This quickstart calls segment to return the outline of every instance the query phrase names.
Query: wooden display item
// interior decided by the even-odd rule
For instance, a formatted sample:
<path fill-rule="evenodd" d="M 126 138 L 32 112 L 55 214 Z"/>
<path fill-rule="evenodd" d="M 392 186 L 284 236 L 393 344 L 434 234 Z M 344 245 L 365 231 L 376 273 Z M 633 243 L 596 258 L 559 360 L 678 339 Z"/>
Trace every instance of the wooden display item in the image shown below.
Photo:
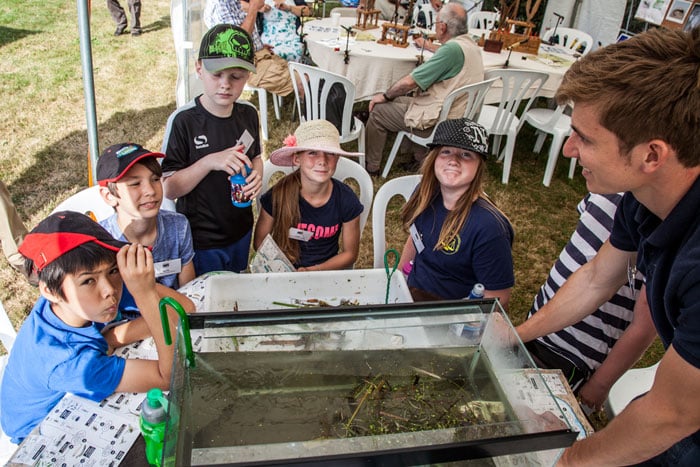
<path fill-rule="evenodd" d="M 382 23 L 382 34 L 381 39 L 377 41 L 377 43 L 384 44 L 389 44 L 395 47 L 407 48 L 408 44 L 408 38 L 410 26 L 406 25 L 390 23 Z"/>
<path fill-rule="evenodd" d="M 362 2 L 357 9 L 357 23 L 354 27 L 360 30 L 365 30 L 378 28 L 378 22 L 381 10 L 374 8 L 375 0 L 367 0 L 366 2 Z"/>
<path fill-rule="evenodd" d="M 531 22 L 519 21 L 506 19 L 505 24 L 501 26 L 496 30 L 491 32 L 489 36 L 489 40 L 502 42 L 503 48 L 507 48 L 513 45 L 512 50 L 523 53 L 538 54 L 540 43 L 540 37 L 532 35 L 532 30 L 536 25 Z M 514 44 L 525 40 L 527 39 L 526 43 L 515 45 Z"/>

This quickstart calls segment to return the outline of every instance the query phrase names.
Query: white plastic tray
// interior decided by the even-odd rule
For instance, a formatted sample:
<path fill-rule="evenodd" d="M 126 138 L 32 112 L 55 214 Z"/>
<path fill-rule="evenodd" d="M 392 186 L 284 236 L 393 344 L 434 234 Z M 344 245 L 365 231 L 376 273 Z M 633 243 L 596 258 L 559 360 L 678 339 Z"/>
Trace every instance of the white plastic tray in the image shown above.
<path fill-rule="evenodd" d="M 289 309 L 295 305 L 302 306 L 310 300 L 320 300 L 332 306 L 340 306 L 342 299 L 360 305 L 385 303 L 387 279 L 385 269 L 359 269 L 353 270 L 225 275 L 213 275 L 207 279 L 206 285 L 203 311 L 210 312 L 266 310 L 275 309 Z M 389 303 L 411 303 L 412 299 L 403 275 L 398 271 L 393 274 L 389 290 Z"/>

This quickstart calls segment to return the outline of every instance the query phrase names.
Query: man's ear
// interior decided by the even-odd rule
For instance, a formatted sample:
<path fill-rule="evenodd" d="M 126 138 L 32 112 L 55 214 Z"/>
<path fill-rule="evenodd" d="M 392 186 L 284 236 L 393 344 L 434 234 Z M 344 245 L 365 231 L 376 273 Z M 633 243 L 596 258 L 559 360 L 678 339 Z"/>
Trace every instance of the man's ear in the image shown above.
<path fill-rule="evenodd" d="M 108 187 L 99 186 L 99 192 L 103 200 L 109 205 L 114 208 L 118 205 L 118 198 L 116 197 L 110 192 Z"/>
<path fill-rule="evenodd" d="M 39 281 L 39 290 L 41 295 L 45 298 L 51 303 L 58 303 L 62 298 L 51 291 L 43 281 Z"/>
<path fill-rule="evenodd" d="M 669 162 L 669 160 L 676 155 L 675 151 L 666 141 L 659 139 L 653 139 L 645 144 L 645 149 L 646 153 L 643 162 L 643 167 L 646 172 L 653 172 L 659 169 Z"/>

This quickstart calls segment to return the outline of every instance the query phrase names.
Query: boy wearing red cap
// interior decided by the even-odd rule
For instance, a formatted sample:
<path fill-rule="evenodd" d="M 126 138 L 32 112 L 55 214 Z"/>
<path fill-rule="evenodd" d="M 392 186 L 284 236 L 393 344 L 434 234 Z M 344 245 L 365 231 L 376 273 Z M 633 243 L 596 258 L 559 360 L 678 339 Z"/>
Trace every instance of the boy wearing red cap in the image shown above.
<path fill-rule="evenodd" d="M 51 215 L 36 226 L 25 238 L 19 250 L 26 259 L 26 269 L 32 278 L 37 279 L 41 296 L 20 329 L 5 370 L 0 392 L 2 430 L 11 437 L 13 442 L 21 442 L 67 392 L 96 401 L 100 401 L 115 392 L 144 392 L 153 387 L 168 389 L 173 359 L 173 347 L 165 344 L 158 308 L 160 298 L 156 287 L 152 255 L 144 245 L 125 243 L 115 239 L 100 226 L 85 215 L 75 212 L 63 211 Z M 128 344 L 127 336 L 119 336 L 119 326 L 105 330 L 105 324 L 116 318 L 123 282 L 133 295 L 156 346 L 159 360 L 125 359 L 110 354 L 108 340 Z M 172 314 L 170 332 L 174 334 L 177 317 Z"/>

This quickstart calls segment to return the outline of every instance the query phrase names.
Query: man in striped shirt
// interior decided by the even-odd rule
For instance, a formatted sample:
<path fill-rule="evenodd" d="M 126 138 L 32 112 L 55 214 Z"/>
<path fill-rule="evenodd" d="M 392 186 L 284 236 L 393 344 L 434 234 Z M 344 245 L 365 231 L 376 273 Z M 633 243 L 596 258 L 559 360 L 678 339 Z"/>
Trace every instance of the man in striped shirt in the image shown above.
<path fill-rule="evenodd" d="M 576 324 L 529 342 L 526 346 L 539 367 L 562 369 L 570 385 L 586 405 L 594 409 L 600 408 L 607 397 L 609 390 L 619 377 L 639 359 L 656 335 L 650 315 L 643 288 L 641 274 L 637 273 L 628 283 L 621 287 L 611 299 L 599 307 L 595 312 Z M 535 298 L 529 318 L 550 300 L 573 272 L 593 258 L 610 235 L 617 206 L 622 197 L 622 193 L 607 195 L 589 193 L 578 205 L 580 217 L 575 231 L 552 268 L 546 281 Z"/>

